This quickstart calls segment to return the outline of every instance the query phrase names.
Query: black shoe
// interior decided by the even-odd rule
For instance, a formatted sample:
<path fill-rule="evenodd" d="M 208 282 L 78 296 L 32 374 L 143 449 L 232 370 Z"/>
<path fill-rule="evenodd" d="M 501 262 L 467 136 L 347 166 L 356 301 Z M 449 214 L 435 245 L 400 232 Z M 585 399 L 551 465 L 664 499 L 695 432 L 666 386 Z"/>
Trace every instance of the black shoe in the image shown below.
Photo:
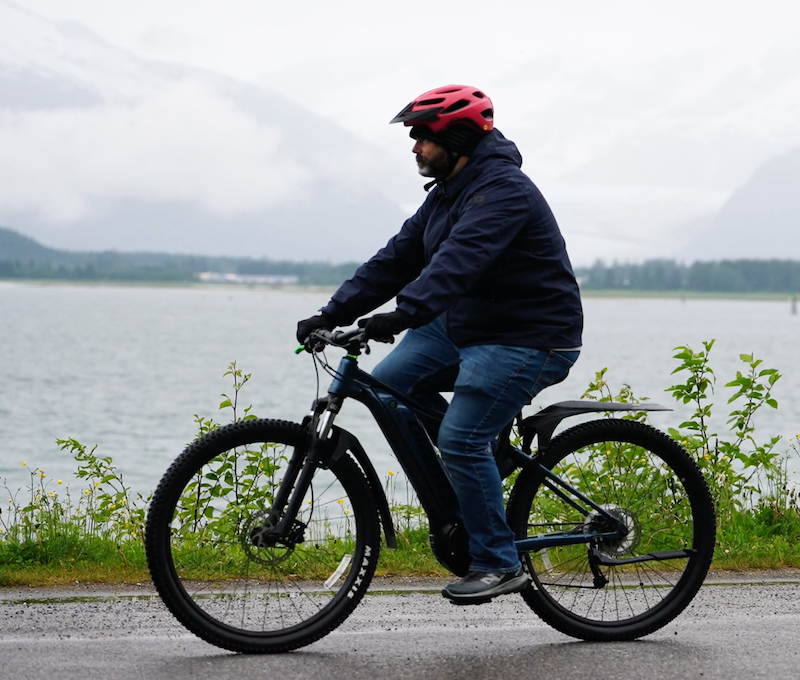
<path fill-rule="evenodd" d="M 443 597 L 449 599 L 455 604 L 483 604 L 500 595 L 519 592 L 525 589 L 529 583 L 529 578 L 521 566 L 516 572 L 500 573 L 471 571 L 459 582 L 446 586 L 442 591 Z"/>

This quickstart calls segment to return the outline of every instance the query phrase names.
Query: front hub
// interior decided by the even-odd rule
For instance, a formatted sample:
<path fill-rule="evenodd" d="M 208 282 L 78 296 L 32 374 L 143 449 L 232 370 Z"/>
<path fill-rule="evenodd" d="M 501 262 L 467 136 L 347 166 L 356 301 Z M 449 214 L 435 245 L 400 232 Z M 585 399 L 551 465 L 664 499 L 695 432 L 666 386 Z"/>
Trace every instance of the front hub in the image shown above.
<path fill-rule="evenodd" d="M 250 559 L 261 564 L 271 566 L 284 561 L 291 555 L 297 545 L 303 542 L 306 525 L 295 519 L 288 531 L 282 534 L 277 532 L 277 522 L 271 519 L 269 511 L 260 511 L 255 513 L 244 523 L 240 534 L 242 547 Z"/>

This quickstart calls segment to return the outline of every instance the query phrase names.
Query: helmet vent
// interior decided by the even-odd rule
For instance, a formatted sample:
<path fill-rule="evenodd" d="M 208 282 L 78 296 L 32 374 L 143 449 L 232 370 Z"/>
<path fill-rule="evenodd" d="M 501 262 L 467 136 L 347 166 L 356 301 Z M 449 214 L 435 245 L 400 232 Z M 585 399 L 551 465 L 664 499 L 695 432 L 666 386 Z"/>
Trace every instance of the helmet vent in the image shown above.
<path fill-rule="evenodd" d="M 466 100 L 462 99 L 456 102 L 455 102 L 443 110 L 442 113 L 449 114 L 447 113 L 452 113 L 465 107 L 470 103 Z"/>
<path fill-rule="evenodd" d="M 420 101 L 416 103 L 419 106 L 427 106 L 431 105 L 438 104 L 444 101 L 444 98 L 438 98 L 434 99 L 431 99 Z"/>

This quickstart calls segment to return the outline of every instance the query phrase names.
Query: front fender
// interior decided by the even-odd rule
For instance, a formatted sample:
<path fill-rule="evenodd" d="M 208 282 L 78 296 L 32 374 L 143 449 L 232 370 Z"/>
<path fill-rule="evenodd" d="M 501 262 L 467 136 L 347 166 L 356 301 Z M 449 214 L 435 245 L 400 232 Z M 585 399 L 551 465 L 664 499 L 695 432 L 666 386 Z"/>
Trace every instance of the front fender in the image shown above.
<path fill-rule="evenodd" d="M 333 450 L 329 460 L 329 465 L 333 465 L 341 456 L 351 454 L 359 464 L 367 480 L 378 508 L 387 547 L 392 550 L 396 550 L 396 536 L 386 495 L 380 480 L 369 457 L 356 437 L 347 431 L 334 425 L 332 429 L 332 440 Z"/>

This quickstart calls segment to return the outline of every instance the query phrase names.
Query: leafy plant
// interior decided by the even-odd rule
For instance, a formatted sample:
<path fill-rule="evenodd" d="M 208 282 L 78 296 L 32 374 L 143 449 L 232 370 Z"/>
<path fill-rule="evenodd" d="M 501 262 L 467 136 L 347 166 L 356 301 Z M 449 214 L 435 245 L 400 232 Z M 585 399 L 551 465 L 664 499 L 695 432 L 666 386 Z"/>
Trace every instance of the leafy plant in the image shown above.
<path fill-rule="evenodd" d="M 777 452 L 782 437 L 756 437 L 757 414 L 764 408 L 778 408 L 771 391 L 781 375 L 747 353 L 740 355 L 743 366 L 725 386 L 733 390 L 725 423 L 719 426 L 713 399 L 717 379 L 709 361 L 713 339 L 696 351 L 686 345 L 674 349 L 679 365 L 673 372 L 684 379 L 666 390 L 679 402 L 694 409 L 684 422 L 668 431 L 697 461 L 712 488 L 719 520 L 716 565 L 731 567 L 770 567 L 800 564 L 800 517 L 793 459 L 800 453 L 800 439 L 790 439 L 788 453 Z M 76 495 L 60 481 L 48 481 L 43 470 L 29 466 L 30 482 L 25 489 L 13 492 L 4 484 L 9 499 L 0 513 L 0 582 L 11 582 L 11 573 L 26 574 L 31 564 L 52 565 L 60 574 L 73 573 L 78 563 L 106 564 L 99 579 L 120 578 L 131 564 L 145 574 L 141 536 L 148 498 L 131 491 L 111 459 L 71 438 L 56 441 L 77 463 L 77 478 L 85 483 Z M 217 458 L 187 489 L 178 506 L 175 528 L 187 541 L 187 559 L 196 559 L 197 578 L 230 578 L 241 563 L 239 543 L 222 540 L 240 528 L 245 518 L 270 504 L 277 474 L 286 462 L 286 452 L 271 443 L 240 448 Z M 382 552 L 382 573 L 443 573 L 428 549 L 427 520 L 410 486 L 396 472 L 387 474 L 385 489 L 401 543 L 398 552 Z M 577 462 L 588 492 L 595 483 L 631 485 L 645 483 L 679 519 L 682 508 L 669 506 L 669 485 L 657 479 L 640 480 L 635 458 L 637 450 L 622 447 L 614 451 L 597 449 Z M 231 362 L 224 375 L 232 380 L 232 390 L 222 394 L 219 410 L 227 412 L 232 421 L 256 418 L 251 407 L 241 405 L 241 390 L 252 378 Z M 626 384 L 617 392 L 610 387 L 605 368 L 598 371 L 582 397 L 604 402 L 643 403 Z M 347 526 L 322 523 L 318 524 L 331 540 L 352 540 Z M 195 416 L 198 439 L 220 426 L 212 418 Z M 621 417 L 645 421 L 647 411 L 627 413 Z"/>
<path fill-rule="evenodd" d="M 88 482 L 88 486 L 84 490 L 77 510 L 83 510 L 73 516 L 73 520 L 82 525 L 81 529 L 86 533 L 110 538 L 118 542 L 132 537 L 143 538 L 147 499 L 138 493 L 134 496 L 130 488 L 124 483 L 123 474 L 114 466 L 111 456 L 99 457 L 96 453 L 96 445 L 91 450 L 73 438 L 62 440 L 58 438 L 57 443 L 63 451 L 69 451 L 78 465 L 75 476 Z"/>
<path fill-rule="evenodd" d="M 635 404 L 641 403 L 650 400 L 646 397 L 640 398 L 635 396 L 630 385 L 623 384 L 616 396 L 605 378 L 607 372 L 607 368 L 603 368 L 596 372 L 594 381 L 590 383 L 586 390 L 580 398 L 595 400 L 601 403 L 616 402 L 616 403 Z M 621 416 L 615 416 L 624 419 L 642 422 L 646 421 L 647 415 L 647 411 L 633 411 L 625 413 Z M 607 415 L 612 415 L 609 411 Z"/>
<path fill-rule="evenodd" d="M 709 354 L 714 344 L 712 340 L 703 343 L 703 350 L 695 351 L 687 346 L 677 347 L 675 356 L 681 363 L 672 373 L 687 373 L 684 382 L 673 385 L 667 389 L 677 401 L 695 406 L 692 415 L 677 428 L 670 428 L 669 433 L 686 448 L 704 472 L 716 503 L 719 522 L 721 526 L 730 518 L 732 511 L 764 502 L 770 497 L 770 490 L 784 475 L 779 453 L 774 450 L 782 437 L 774 436 L 764 442 L 757 441 L 754 436 L 756 414 L 765 405 L 774 409 L 779 406 L 770 391 L 781 376 L 776 369 L 761 368 L 762 361 L 748 354 L 738 356 L 746 367 L 745 371 L 737 371 L 736 377 L 724 386 L 737 389 L 727 404 L 735 404 L 727 420 L 728 436 L 720 436 L 712 427 L 713 404 L 710 400 L 717 379 L 709 364 Z"/>

